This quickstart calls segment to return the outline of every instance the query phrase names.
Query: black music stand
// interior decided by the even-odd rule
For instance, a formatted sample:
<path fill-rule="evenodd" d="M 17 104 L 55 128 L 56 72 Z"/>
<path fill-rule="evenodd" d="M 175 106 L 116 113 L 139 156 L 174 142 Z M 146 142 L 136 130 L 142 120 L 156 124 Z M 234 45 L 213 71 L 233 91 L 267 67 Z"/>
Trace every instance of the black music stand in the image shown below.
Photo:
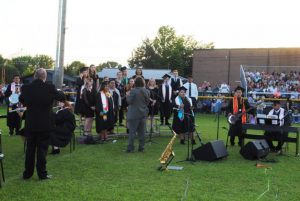
<path fill-rule="evenodd" d="M 149 139 L 145 142 L 147 143 L 151 143 L 149 144 L 154 143 L 158 144 L 158 143 L 152 140 L 153 130 L 153 124 L 154 114 L 153 116 L 154 111 L 154 107 L 152 104 L 151 108 L 152 106 L 152 109 L 150 117 L 150 128 Z"/>
<path fill-rule="evenodd" d="M 217 140 L 219 140 L 219 135 L 220 121 L 220 114 L 221 110 L 217 112 L 216 121 L 217 119 Z"/>

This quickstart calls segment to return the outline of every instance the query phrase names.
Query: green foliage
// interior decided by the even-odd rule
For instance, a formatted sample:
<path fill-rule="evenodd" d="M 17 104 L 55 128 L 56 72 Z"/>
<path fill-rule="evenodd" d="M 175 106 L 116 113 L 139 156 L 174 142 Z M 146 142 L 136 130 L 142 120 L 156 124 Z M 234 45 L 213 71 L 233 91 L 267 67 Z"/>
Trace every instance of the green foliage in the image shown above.
<path fill-rule="evenodd" d="M 27 70 L 26 69 L 31 67 L 32 68 L 33 68 L 32 61 L 32 57 L 30 56 L 20 56 L 18 57 L 12 58 L 12 60 L 11 60 L 13 64 L 18 70 L 21 75 L 23 75 L 23 72 Z"/>
<path fill-rule="evenodd" d="M 295 144 L 290 142 L 288 153 L 292 156 L 278 156 L 272 153 L 267 157 L 274 158 L 280 162 L 267 164 L 273 169 L 256 168 L 254 164 L 261 161 L 249 161 L 242 158 L 237 146 L 228 148 L 229 155 L 227 159 L 213 162 L 189 162 L 175 163 L 186 158 L 187 146 L 179 145 L 179 139 L 176 139 L 173 148 L 176 155 L 171 165 L 184 167 L 183 171 L 169 171 L 161 172 L 157 170 L 159 163 L 159 158 L 172 136 L 168 128 L 164 126 L 164 133 L 159 136 L 154 136 L 153 140 L 158 143 L 146 143 L 145 153 L 136 152 L 131 154 L 124 153 L 128 139 L 121 137 L 117 138 L 117 143 L 90 145 L 76 145 L 76 150 L 70 154 L 69 147 L 63 148 L 60 155 L 47 155 L 47 165 L 49 173 L 53 175 L 53 179 L 46 181 L 38 181 L 36 173 L 29 181 L 23 181 L 21 177 L 24 166 L 23 142 L 19 136 L 8 136 L 8 130 L 3 119 L 0 124 L 2 130 L 3 148 L 5 155 L 4 163 L 6 182 L 0 190 L 0 200 L 22 201 L 41 200 L 45 201 L 60 200 L 69 200 L 80 201 L 84 200 L 125 201 L 139 200 L 160 201 L 184 200 L 189 201 L 212 201 L 217 200 L 246 201 L 255 200 L 270 187 L 260 201 L 283 200 L 298 201 L 300 196 L 299 187 L 300 174 L 298 174 L 300 162 L 299 157 L 294 157 Z M 198 130 L 204 143 L 216 139 L 216 126 L 215 115 L 198 115 L 197 120 Z M 220 139 L 226 141 L 226 133 L 225 129 L 220 129 Z M 227 126 L 226 118 L 221 117 L 220 127 Z M 4 107 L 0 113 L 6 114 Z M 200 146 L 198 140 L 196 147 Z"/>
<path fill-rule="evenodd" d="M 0 53 L 0 66 L 2 66 L 4 64 L 5 60 Z"/>
<path fill-rule="evenodd" d="M 79 75 L 79 72 L 80 68 L 87 66 L 83 63 L 79 61 L 73 61 L 71 64 L 66 66 L 64 72 L 66 74 L 71 76 L 75 76 Z"/>
<path fill-rule="evenodd" d="M 10 60 L 5 60 L 5 61 L 1 66 L 0 64 L 1 78 L 2 79 L 2 69 L 5 68 L 5 79 L 6 80 L 1 80 L 1 83 L 5 81 L 7 83 L 8 83 L 12 82 L 13 76 L 19 74 L 19 71 Z"/>
<path fill-rule="evenodd" d="M 128 61 L 130 66 L 136 67 L 137 66 L 142 66 L 146 68 L 157 68 L 159 69 L 164 68 L 177 69 L 180 74 L 187 75 L 191 73 L 192 63 L 193 49 L 210 49 L 214 48 L 214 44 L 212 42 L 206 44 L 198 42 L 190 36 L 177 36 L 174 28 L 169 26 L 163 26 L 159 28 L 159 29 L 156 37 L 152 40 L 148 38 L 142 41 L 142 45 L 136 48 L 132 57 Z"/>
<path fill-rule="evenodd" d="M 11 60 L 13 64 L 18 70 L 21 76 L 24 76 L 32 74 L 36 68 L 42 67 L 48 69 L 52 69 L 54 65 L 54 61 L 50 56 L 44 55 L 37 55 L 33 57 L 28 55 L 29 56 L 22 56 L 16 57 Z"/>
<path fill-rule="evenodd" d="M 10 82 L 12 81 L 14 75 L 19 74 L 19 72 L 18 70 L 11 61 L 4 58 L 0 55 L 0 65 L 1 79 L 1 83 Z M 2 73 L 4 73 L 5 73 L 5 77 L 3 77 Z M 3 68 L 4 68 L 4 72 L 3 72 Z"/>
<path fill-rule="evenodd" d="M 40 67 L 47 69 L 53 69 L 54 65 L 54 61 L 50 56 L 46 55 L 37 55 L 33 57 L 31 61 L 31 65 L 35 67 L 35 68 Z"/>
<path fill-rule="evenodd" d="M 101 63 L 97 66 L 97 70 L 100 71 L 104 68 L 107 67 L 114 67 L 112 68 L 117 67 L 118 67 L 118 68 L 122 66 L 122 65 L 117 62 L 113 61 L 106 61 L 108 62 Z"/>

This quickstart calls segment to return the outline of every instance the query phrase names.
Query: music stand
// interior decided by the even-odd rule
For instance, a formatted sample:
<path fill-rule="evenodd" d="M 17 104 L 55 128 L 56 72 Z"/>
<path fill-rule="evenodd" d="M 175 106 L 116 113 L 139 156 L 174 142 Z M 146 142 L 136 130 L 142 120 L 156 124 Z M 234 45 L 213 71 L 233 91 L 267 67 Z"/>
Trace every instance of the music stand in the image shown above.
<path fill-rule="evenodd" d="M 153 130 L 153 125 L 154 113 L 153 115 L 154 111 L 154 105 L 151 105 L 152 109 L 150 117 L 150 128 L 149 139 L 145 142 L 147 143 L 151 143 L 149 144 L 154 143 L 158 144 L 158 143 L 152 140 Z"/>

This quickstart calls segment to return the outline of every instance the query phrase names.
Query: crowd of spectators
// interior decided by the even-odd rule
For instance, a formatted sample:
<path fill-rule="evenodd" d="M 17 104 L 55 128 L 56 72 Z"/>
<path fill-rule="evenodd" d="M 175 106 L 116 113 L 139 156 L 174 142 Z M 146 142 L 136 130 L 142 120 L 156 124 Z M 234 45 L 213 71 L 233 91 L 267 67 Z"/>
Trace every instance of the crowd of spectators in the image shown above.
<path fill-rule="evenodd" d="M 293 99 L 299 98 L 300 89 L 299 85 L 300 77 L 300 72 L 295 71 L 291 71 L 287 73 L 285 72 L 276 72 L 268 73 L 263 71 L 261 72 L 256 72 L 246 71 L 245 74 L 248 85 L 248 92 L 252 93 L 255 92 L 262 92 L 268 94 L 267 97 L 280 97 L 285 98 L 289 97 Z"/>

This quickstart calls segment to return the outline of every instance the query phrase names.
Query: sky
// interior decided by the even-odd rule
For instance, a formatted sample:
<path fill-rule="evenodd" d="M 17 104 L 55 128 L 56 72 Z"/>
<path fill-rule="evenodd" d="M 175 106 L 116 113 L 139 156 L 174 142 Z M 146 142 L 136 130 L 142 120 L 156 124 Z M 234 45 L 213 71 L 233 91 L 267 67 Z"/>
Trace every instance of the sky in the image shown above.
<path fill-rule="evenodd" d="M 134 49 L 139 46 L 145 38 L 154 39 L 160 26 L 169 25 L 175 28 L 177 34 L 191 36 L 198 41 L 206 43 L 214 42 L 216 48 L 249 48 L 272 47 L 300 47 L 300 1 L 294 0 L 162 0 L 67 0 L 66 34 L 65 47 L 65 65 L 77 59 L 88 65 L 102 63 L 108 61 L 115 61 L 123 65 L 127 65 L 127 61 Z M 55 59 L 57 38 L 58 10 L 59 0 L 0 0 L 0 54 L 7 59 L 23 55 L 47 54 Z"/>

